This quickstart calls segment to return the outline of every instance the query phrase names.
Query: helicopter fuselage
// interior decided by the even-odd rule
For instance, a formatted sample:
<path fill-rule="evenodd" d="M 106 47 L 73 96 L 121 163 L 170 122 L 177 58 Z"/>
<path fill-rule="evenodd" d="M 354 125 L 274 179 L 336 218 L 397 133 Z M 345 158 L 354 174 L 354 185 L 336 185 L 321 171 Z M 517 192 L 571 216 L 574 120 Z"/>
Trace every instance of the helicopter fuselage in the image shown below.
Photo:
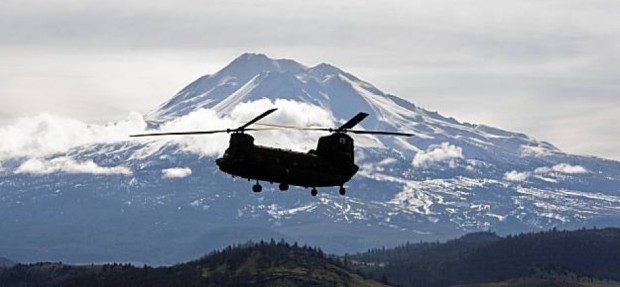
<path fill-rule="evenodd" d="M 248 179 L 304 187 L 317 187 L 342 186 L 352 178 L 359 168 L 353 161 L 353 140 L 346 134 L 335 134 L 321 138 L 316 150 L 312 150 L 306 153 L 255 145 L 253 136 L 241 133 L 233 133 L 231 137 L 229 146 L 222 157 L 216 160 L 219 169 L 226 173 Z"/>

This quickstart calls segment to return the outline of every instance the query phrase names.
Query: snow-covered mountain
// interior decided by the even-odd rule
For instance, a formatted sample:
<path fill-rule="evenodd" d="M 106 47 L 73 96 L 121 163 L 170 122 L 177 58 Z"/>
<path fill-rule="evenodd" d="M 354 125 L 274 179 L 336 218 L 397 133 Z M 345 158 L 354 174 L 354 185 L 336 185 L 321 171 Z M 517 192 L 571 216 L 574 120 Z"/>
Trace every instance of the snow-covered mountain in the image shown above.
<path fill-rule="evenodd" d="M 356 160 L 361 169 L 348 185 L 347 197 L 338 196 L 336 189 L 321 189 L 318 197 L 310 197 L 309 191 L 295 188 L 287 192 L 277 191 L 277 186 L 269 186 L 260 194 L 251 193 L 248 181 L 231 178 L 216 169 L 213 158 L 225 148 L 227 136 L 133 140 L 105 140 L 35 157 L 23 155 L 5 159 L 0 168 L 0 255 L 20 260 L 60 260 L 72 262 L 126 261 L 156 263 L 171 263 L 192 258 L 214 248 L 244 240 L 276 237 L 319 245 L 331 252 L 351 252 L 409 241 L 447 239 L 469 231 L 488 230 L 510 233 L 540 229 L 614 225 L 620 217 L 620 162 L 567 154 L 552 145 L 521 134 L 486 126 L 464 123 L 421 108 L 397 96 L 386 94 L 371 84 L 328 64 L 307 67 L 291 60 L 269 58 L 261 54 L 243 54 L 217 73 L 199 78 L 145 117 L 144 127 L 153 130 L 226 128 L 234 126 L 275 105 L 281 109 L 261 122 L 304 125 L 336 125 L 363 110 L 371 115 L 360 124 L 362 128 L 406 131 L 416 133 L 412 138 L 356 136 Z M 255 135 L 258 143 L 302 149 L 312 148 L 320 133 L 267 132 Z"/>

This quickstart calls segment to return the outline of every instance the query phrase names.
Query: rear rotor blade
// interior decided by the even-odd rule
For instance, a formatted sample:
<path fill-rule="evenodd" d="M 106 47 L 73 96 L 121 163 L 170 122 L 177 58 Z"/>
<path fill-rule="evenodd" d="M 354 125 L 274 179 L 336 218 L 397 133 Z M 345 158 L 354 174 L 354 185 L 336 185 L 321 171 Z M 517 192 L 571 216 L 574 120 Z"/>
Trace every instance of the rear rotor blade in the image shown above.
<path fill-rule="evenodd" d="M 336 130 L 332 128 L 310 127 L 304 127 L 287 125 L 269 124 L 261 124 L 256 125 L 276 128 L 285 129 L 301 130 L 318 131 L 339 132 L 346 133 L 348 132 L 356 134 L 375 134 L 384 135 L 407 136 L 414 136 L 416 135 L 411 133 L 397 132 L 385 131 L 363 130 L 351 130 L 353 129 Z"/>
<path fill-rule="evenodd" d="M 273 109 L 268 110 L 256 117 L 247 123 L 237 128 L 236 130 L 241 131 L 245 129 L 247 127 L 255 123 L 261 119 L 272 113 L 277 110 L 277 108 L 273 108 Z"/>
<path fill-rule="evenodd" d="M 339 131 L 343 131 L 351 128 L 358 124 L 368 116 L 369 114 L 362 112 L 360 112 L 355 116 L 338 128 L 335 130 Z"/>
<path fill-rule="evenodd" d="M 347 130 L 344 132 L 350 132 L 356 134 L 372 134 L 385 135 L 404 136 L 415 136 L 414 134 L 408 133 L 398 132 L 382 131 L 362 130 Z"/>

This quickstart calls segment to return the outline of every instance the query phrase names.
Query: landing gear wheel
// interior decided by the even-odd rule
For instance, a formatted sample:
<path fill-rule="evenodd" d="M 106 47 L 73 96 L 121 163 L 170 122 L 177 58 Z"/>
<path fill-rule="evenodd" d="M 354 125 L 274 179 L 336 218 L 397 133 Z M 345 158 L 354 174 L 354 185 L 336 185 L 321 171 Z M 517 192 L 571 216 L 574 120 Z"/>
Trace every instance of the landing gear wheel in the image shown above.
<path fill-rule="evenodd" d="M 339 194 L 343 196 L 346 194 L 346 190 L 342 185 L 339 189 Z"/>
<path fill-rule="evenodd" d="M 256 193 L 258 193 L 262 191 L 262 186 L 258 183 L 256 183 L 256 184 L 252 186 L 252 191 Z"/>
<path fill-rule="evenodd" d="M 287 191 L 289 189 L 289 185 L 285 183 L 280 183 L 279 186 L 279 190 L 282 191 Z"/>
<path fill-rule="evenodd" d="M 311 191 L 311 195 L 314 196 L 316 196 L 318 194 L 318 190 L 317 192 L 316 188 L 313 188 Z"/>

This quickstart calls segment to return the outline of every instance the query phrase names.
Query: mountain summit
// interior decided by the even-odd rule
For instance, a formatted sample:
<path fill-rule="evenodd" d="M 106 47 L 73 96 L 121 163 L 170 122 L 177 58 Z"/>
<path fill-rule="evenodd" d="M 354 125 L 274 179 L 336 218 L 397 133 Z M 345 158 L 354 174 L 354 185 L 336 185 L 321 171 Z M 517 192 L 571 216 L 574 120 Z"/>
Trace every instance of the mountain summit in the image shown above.
<path fill-rule="evenodd" d="M 126 260 L 135 262 L 166 263 L 182 261 L 215 248 L 250 239 L 281 238 L 322 246 L 329 252 L 352 252 L 382 245 L 392 245 L 408 241 L 445 239 L 473 231 L 494 230 L 502 234 L 543 229 L 614 225 L 620 217 L 620 162 L 567 154 L 548 143 L 539 141 L 525 135 L 487 126 L 464 123 L 421 108 L 406 100 L 386 93 L 355 76 L 329 64 L 308 67 L 289 59 L 273 59 L 261 54 L 243 54 L 218 72 L 198 78 L 145 117 L 153 130 L 227 128 L 237 120 L 279 105 L 280 111 L 263 120 L 286 124 L 335 125 L 360 111 L 370 113 L 360 128 L 414 132 L 416 136 L 408 139 L 379 136 L 356 137 L 356 159 L 361 171 L 349 182 L 347 197 L 339 197 L 336 190 L 321 189 L 315 199 L 303 188 L 280 192 L 269 186 L 261 194 L 252 194 L 248 181 L 232 179 L 215 168 L 212 157 L 225 147 L 228 138 L 221 136 L 108 142 L 81 146 L 66 152 L 35 158 L 19 157 L 5 162 L 0 181 L 3 192 L 0 203 L 0 230 L 11 235 L 0 238 L 0 254 L 23 262 L 43 260 L 77 262 Z M 310 149 L 320 134 L 270 132 L 256 135 L 257 140 L 286 148 L 295 145 Z"/>
<path fill-rule="evenodd" d="M 201 77 L 183 89 L 158 109 L 148 115 L 148 119 L 156 121 L 164 121 L 188 114 L 199 109 L 207 108 L 214 109 L 220 113 L 230 112 L 230 109 L 240 102 L 256 100 L 263 98 L 277 99 L 290 99 L 313 104 L 339 112 L 344 108 L 366 110 L 370 108 L 368 104 L 363 103 L 363 99 L 355 89 L 359 88 L 383 95 L 380 91 L 372 86 L 328 64 L 321 64 L 309 68 L 294 61 L 286 59 L 271 59 L 262 54 L 243 54 L 217 73 Z"/>

